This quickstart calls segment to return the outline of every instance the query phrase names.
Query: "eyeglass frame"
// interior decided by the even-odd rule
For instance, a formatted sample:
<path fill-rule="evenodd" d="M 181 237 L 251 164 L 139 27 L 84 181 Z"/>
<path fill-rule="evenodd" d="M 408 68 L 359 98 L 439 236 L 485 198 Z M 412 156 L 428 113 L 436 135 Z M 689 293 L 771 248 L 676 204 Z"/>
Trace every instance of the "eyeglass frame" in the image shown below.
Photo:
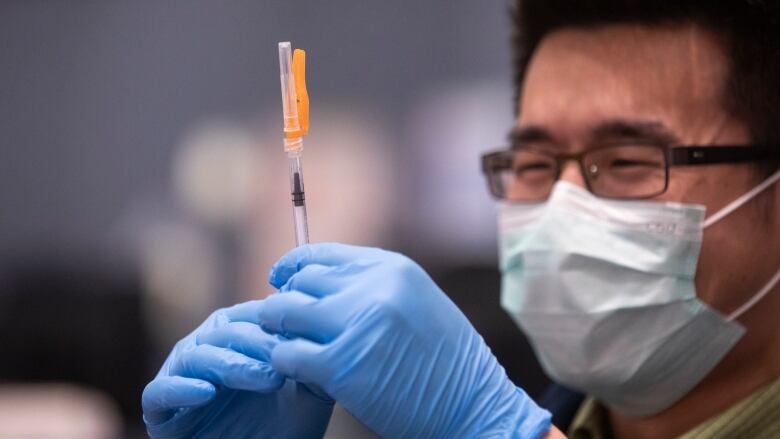
<path fill-rule="evenodd" d="M 523 200 L 509 200 L 497 194 L 491 176 L 491 160 L 499 156 L 510 152 L 514 153 L 524 150 L 529 150 L 553 158 L 556 163 L 556 173 L 553 183 L 558 181 L 565 162 L 573 160 L 578 163 L 580 171 L 588 191 L 601 198 L 624 200 L 636 200 L 647 199 L 659 196 L 668 190 L 670 170 L 671 166 L 691 166 L 715 164 L 734 164 L 758 161 L 764 159 L 780 159 L 780 149 L 770 147 L 766 145 L 675 145 L 671 146 L 652 142 L 634 142 L 624 144 L 619 142 L 603 145 L 573 154 L 554 154 L 529 146 L 522 146 L 506 149 L 492 151 L 482 154 L 481 159 L 482 171 L 486 177 L 491 195 L 495 198 L 514 203 L 531 203 L 541 201 L 547 198 Z M 644 196 L 628 196 L 622 197 L 598 195 L 593 190 L 585 168 L 583 157 L 599 150 L 618 147 L 624 145 L 655 147 L 662 151 L 664 159 L 664 170 L 665 176 L 663 189 L 655 193 Z"/>

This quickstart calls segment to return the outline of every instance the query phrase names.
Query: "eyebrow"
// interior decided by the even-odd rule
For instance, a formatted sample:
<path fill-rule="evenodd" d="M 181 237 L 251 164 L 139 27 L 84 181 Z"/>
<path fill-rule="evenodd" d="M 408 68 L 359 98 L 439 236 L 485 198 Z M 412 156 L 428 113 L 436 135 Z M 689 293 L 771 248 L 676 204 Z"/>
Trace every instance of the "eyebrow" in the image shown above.
<path fill-rule="evenodd" d="M 554 142 L 555 140 L 553 135 L 545 128 L 539 125 L 529 125 L 527 126 L 513 128 L 507 136 L 511 146 L 514 148 L 518 145 L 523 143 L 538 142 Z"/>
<path fill-rule="evenodd" d="M 598 125 L 592 132 L 592 138 L 596 141 L 607 139 L 638 139 L 656 141 L 659 143 L 676 143 L 677 137 L 662 123 L 657 121 L 637 120 L 616 119 L 604 122 Z"/>
<path fill-rule="evenodd" d="M 647 120 L 614 119 L 601 122 L 590 131 L 588 143 L 597 143 L 612 140 L 639 140 L 655 142 L 662 144 L 673 144 L 678 142 L 678 137 L 662 123 L 657 121 Z M 556 137 L 546 127 L 539 125 L 529 125 L 523 127 L 515 128 L 510 131 L 508 138 L 513 149 L 523 143 L 538 142 L 556 142 Z"/>

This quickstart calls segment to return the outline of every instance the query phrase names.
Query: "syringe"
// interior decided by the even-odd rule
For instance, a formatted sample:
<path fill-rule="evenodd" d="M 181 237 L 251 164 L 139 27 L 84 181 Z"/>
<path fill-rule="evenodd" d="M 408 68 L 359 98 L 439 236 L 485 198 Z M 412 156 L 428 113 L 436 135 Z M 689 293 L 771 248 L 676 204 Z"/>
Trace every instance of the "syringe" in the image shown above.
<path fill-rule="evenodd" d="M 302 162 L 303 144 L 303 136 L 307 135 L 309 124 L 309 104 L 305 81 L 305 52 L 299 48 L 291 55 L 291 42 L 280 42 L 278 46 L 280 66 L 280 73 L 284 121 L 284 149 L 288 156 L 289 170 L 293 207 L 296 244 L 298 246 L 308 243 L 308 229 L 305 200 Z"/>

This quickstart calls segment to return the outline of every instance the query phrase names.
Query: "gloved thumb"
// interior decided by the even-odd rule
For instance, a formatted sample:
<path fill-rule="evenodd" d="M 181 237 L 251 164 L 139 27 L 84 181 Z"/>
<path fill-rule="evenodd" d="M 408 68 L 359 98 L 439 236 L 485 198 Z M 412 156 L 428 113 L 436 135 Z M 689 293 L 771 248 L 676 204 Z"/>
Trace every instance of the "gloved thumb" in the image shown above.
<path fill-rule="evenodd" d="M 214 385 L 204 380 L 174 376 L 161 376 L 156 378 L 145 387 L 142 396 L 142 404 L 144 420 L 148 424 L 156 424 L 164 422 L 171 418 L 178 408 L 202 406 L 212 400 L 216 394 L 216 389 Z"/>

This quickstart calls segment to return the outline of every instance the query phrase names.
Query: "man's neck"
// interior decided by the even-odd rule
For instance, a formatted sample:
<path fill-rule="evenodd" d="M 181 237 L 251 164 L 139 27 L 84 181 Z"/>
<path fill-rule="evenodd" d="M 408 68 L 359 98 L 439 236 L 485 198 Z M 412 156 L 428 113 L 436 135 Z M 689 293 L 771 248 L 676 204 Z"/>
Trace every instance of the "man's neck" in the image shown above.
<path fill-rule="evenodd" d="M 676 437 L 685 433 L 710 418 L 724 411 L 734 404 L 747 397 L 761 387 L 775 380 L 780 374 L 780 365 L 776 349 L 771 349 L 763 356 L 753 357 L 749 361 L 750 346 L 740 342 L 724 359 L 700 384 L 673 406 L 654 416 L 646 418 L 628 418 L 608 409 L 608 420 L 616 439 L 637 439 L 667 437 Z"/>

